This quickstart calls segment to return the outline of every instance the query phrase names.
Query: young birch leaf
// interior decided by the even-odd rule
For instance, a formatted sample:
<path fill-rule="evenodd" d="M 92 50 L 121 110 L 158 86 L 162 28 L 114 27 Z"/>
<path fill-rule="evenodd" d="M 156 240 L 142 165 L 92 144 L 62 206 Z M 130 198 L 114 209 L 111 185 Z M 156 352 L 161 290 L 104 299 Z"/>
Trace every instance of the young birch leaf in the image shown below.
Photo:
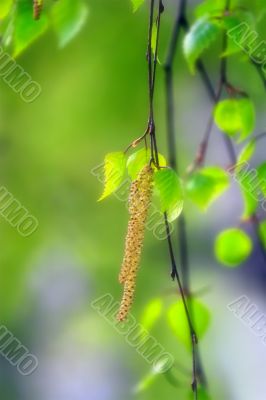
<path fill-rule="evenodd" d="M 243 198 L 244 208 L 243 212 L 242 217 L 243 220 L 248 219 L 256 212 L 258 205 L 258 199 L 256 193 L 251 192 L 247 190 L 244 189 L 246 188 L 241 188 L 242 198 Z"/>
<path fill-rule="evenodd" d="M 133 12 L 135 12 L 141 7 L 145 0 L 131 0 L 133 8 Z"/>
<path fill-rule="evenodd" d="M 34 20 L 33 17 L 32 2 L 27 0 L 20 0 L 17 4 L 14 20 L 14 56 L 16 57 L 47 30 L 48 26 L 48 21 L 46 15 L 43 13 L 38 21 Z"/>
<path fill-rule="evenodd" d="M 0 7 L 0 18 L 1 20 L 5 18 L 7 16 L 11 9 L 13 4 L 13 0 L 1 0 Z"/>
<path fill-rule="evenodd" d="M 52 22 L 56 33 L 58 38 L 59 46 L 62 48 L 66 46 L 80 31 L 84 25 L 86 21 L 88 14 L 88 8 L 84 0 L 60 0 L 54 4 L 51 14 L 52 18 Z"/>
<path fill-rule="evenodd" d="M 247 98 L 242 98 L 240 99 L 229 99 L 221 101 L 216 105 L 214 112 L 214 116 L 215 122 L 219 129 L 228 135 L 235 138 L 239 134 L 238 142 L 239 142 L 247 138 L 253 131 L 255 127 L 255 112 L 253 103 Z"/>
<path fill-rule="evenodd" d="M 186 315 L 183 304 L 182 300 L 178 300 L 178 301 L 171 305 L 167 313 L 167 317 L 169 325 L 176 336 L 189 350 L 191 348 L 191 344 L 190 333 Z M 192 313 L 193 317 L 194 326 L 197 333 L 198 338 L 202 339 L 208 328 L 211 320 L 210 313 L 206 306 L 202 303 L 196 299 L 190 299 L 188 303 Z"/>
<path fill-rule="evenodd" d="M 226 32 L 227 36 L 227 47 L 221 57 L 227 57 L 231 55 L 236 53 L 243 52 L 243 48 L 241 42 L 245 36 L 244 33 L 248 30 L 249 32 L 255 28 L 255 24 L 254 15 L 250 12 L 243 9 L 234 10 L 232 14 L 227 14 L 222 16 L 221 22 Z M 242 32 L 242 36 L 238 34 Z M 244 30 L 246 26 L 246 31 Z"/>
<path fill-rule="evenodd" d="M 250 256 L 253 246 L 252 242 L 249 236 L 245 232 L 240 229 L 236 228 L 232 228 L 222 231 L 217 237 L 215 243 L 215 254 L 218 260 L 219 261 L 226 266 L 231 267 L 235 267 L 241 264 Z"/>
<path fill-rule="evenodd" d="M 154 178 L 155 189 L 159 196 L 161 206 L 161 210 L 163 213 L 166 212 L 168 217 L 169 222 L 174 221 L 180 214 L 183 208 L 183 204 L 184 198 L 183 189 L 181 181 L 173 169 L 168 168 L 164 168 L 156 171 Z"/>
<path fill-rule="evenodd" d="M 150 149 L 147 149 L 143 148 L 135 152 L 128 158 L 127 165 L 128 173 L 132 180 L 134 180 L 137 178 L 138 174 L 143 167 L 148 164 L 149 164 L 151 157 L 151 153 Z M 160 154 L 158 155 L 159 159 L 159 162 L 160 166 L 166 166 L 166 161 L 164 157 Z"/>
<path fill-rule="evenodd" d="M 207 18 L 200 18 L 191 28 L 189 32 L 186 34 L 183 45 L 184 53 L 190 68 L 193 73 L 195 72 L 195 64 L 198 59 L 202 54 L 204 50 L 206 50 L 217 37 L 219 33 L 220 29 L 219 24 Z"/>
<path fill-rule="evenodd" d="M 98 201 L 100 201 L 104 199 L 117 190 L 121 183 L 125 172 L 126 166 L 126 158 L 124 152 L 113 152 L 115 153 L 110 153 L 106 155 L 105 159 L 104 168 L 104 180 L 105 180 L 103 193 Z"/>
<path fill-rule="evenodd" d="M 266 162 L 263 163 L 257 167 L 258 176 L 258 180 L 259 182 L 260 188 L 264 196 L 266 197 Z"/>
<path fill-rule="evenodd" d="M 225 171 L 219 167 L 205 167 L 192 174 L 188 179 L 186 183 L 186 193 L 187 197 L 197 205 L 202 211 L 206 211 L 209 206 L 229 187 L 229 178 Z"/>
<path fill-rule="evenodd" d="M 141 319 L 141 324 L 145 329 L 149 331 L 154 325 L 161 315 L 162 314 L 163 304 L 162 299 L 158 298 L 156 298 L 149 302 L 144 309 Z"/>
<path fill-rule="evenodd" d="M 244 162 L 246 162 L 250 160 L 254 154 L 256 149 L 256 142 L 253 138 L 252 140 L 248 142 L 248 143 L 241 151 L 238 157 L 238 164 L 240 164 Z"/>
<path fill-rule="evenodd" d="M 237 166 L 234 173 L 234 179 L 238 182 L 242 196 L 244 205 L 244 210 L 242 215 L 242 219 L 247 219 L 255 213 L 258 206 L 259 183 L 257 170 L 251 169 L 246 161 L 237 162 Z"/>

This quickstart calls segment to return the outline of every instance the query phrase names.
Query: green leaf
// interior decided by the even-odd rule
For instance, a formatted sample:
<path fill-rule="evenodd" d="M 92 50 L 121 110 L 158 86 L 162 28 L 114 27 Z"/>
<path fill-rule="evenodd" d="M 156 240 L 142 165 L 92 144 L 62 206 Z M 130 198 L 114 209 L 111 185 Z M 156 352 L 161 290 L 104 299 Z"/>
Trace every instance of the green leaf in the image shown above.
<path fill-rule="evenodd" d="M 126 158 L 124 152 L 116 152 L 112 153 L 106 154 L 104 166 L 105 179 L 104 190 L 102 195 L 98 201 L 100 201 L 104 199 L 117 190 L 121 183 L 125 172 L 126 166 Z"/>
<path fill-rule="evenodd" d="M 219 167 L 214 166 L 212 167 L 206 167 L 201 169 L 190 175 L 186 183 L 186 194 L 190 200 L 194 202 L 200 209 L 204 211 L 229 187 L 229 178 L 225 171 Z"/>
<path fill-rule="evenodd" d="M 244 146 L 240 153 L 238 157 L 238 164 L 240 164 L 242 163 L 250 160 L 254 154 L 256 149 L 256 143 L 255 139 L 252 139 L 252 140 L 248 142 L 246 146 Z"/>
<path fill-rule="evenodd" d="M 206 50 L 217 37 L 219 33 L 220 28 L 218 23 L 207 18 L 200 18 L 191 28 L 189 32 L 186 34 L 183 45 L 184 53 L 190 68 L 192 72 L 195 72 L 195 64 L 198 59 L 202 54 L 204 50 Z"/>
<path fill-rule="evenodd" d="M 239 142 L 245 139 L 254 131 L 255 125 L 255 111 L 253 103 L 247 98 L 243 98 L 239 99 L 229 99 L 221 101 L 216 105 L 214 113 L 214 118 L 217 125 L 221 131 L 232 137 L 236 137 L 240 133 Z"/>
<path fill-rule="evenodd" d="M 264 162 L 258 166 L 257 169 L 258 173 L 258 177 L 260 188 L 264 196 L 266 197 L 266 162 Z"/>
<path fill-rule="evenodd" d="M 143 148 L 135 152 L 128 158 L 127 165 L 128 173 L 132 180 L 135 180 L 137 177 L 142 168 L 150 162 L 151 156 L 151 151 L 152 150 Z M 166 161 L 164 157 L 160 154 L 159 155 L 159 162 L 160 166 L 166 166 Z"/>
<path fill-rule="evenodd" d="M 133 8 L 134 13 L 135 12 L 143 5 L 145 0 L 131 0 Z"/>
<path fill-rule="evenodd" d="M 250 256 L 253 246 L 252 242 L 249 236 L 245 232 L 240 229 L 236 228 L 233 228 L 222 231 L 217 237 L 215 243 L 215 253 L 218 260 L 223 264 L 229 267 L 235 267 L 241 264 Z"/>
<path fill-rule="evenodd" d="M 1 0 L 0 7 L 0 19 L 4 19 L 7 16 L 11 9 L 13 4 L 13 0 Z"/>
<path fill-rule="evenodd" d="M 222 55 L 227 57 L 235 53 L 244 52 L 241 43 L 240 45 L 241 39 L 236 39 L 243 36 L 238 34 L 243 32 L 242 27 L 246 26 L 246 29 L 252 31 L 255 27 L 255 23 L 254 18 L 252 13 L 245 10 L 237 10 L 239 11 L 234 10 L 234 12 L 230 15 L 223 15 L 221 22 L 226 32 L 227 36 L 227 45 L 226 49 Z"/>
<path fill-rule="evenodd" d="M 256 170 L 250 169 L 248 164 L 245 160 L 241 162 L 237 162 L 234 175 L 236 180 L 239 184 L 241 193 L 243 198 L 244 206 L 244 210 L 242 216 L 243 219 L 247 219 L 251 217 L 256 211 L 258 206 L 259 194 L 260 193 L 258 189 L 259 182 Z"/>
<path fill-rule="evenodd" d="M 163 304 L 162 299 L 158 298 L 156 298 L 149 302 L 144 309 L 143 314 L 141 318 L 141 324 L 145 329 L 149 331 L 154 325 L 161 315 L 162 314 Z"/>
<path fill-rule="evenodd" d="M 59 46 L 62 48 L 66 46 L 80 31 L 84 25 L 87 19 L 88 13 L 88 8 L 84 0 L 60 0 L 54 4 L 51 14 L 52 18 L 52 22 L 58 38 Z"/>
<path fill-rule="evenodd" d="M 17 56 L 38 38 L 47 30 L 48 26 L 48 21 L 44 12 L 38 21 L 34 20 L 33 17 L 32 2 L 27 0 L 21 0 L 17 2 L 17 6 L 15 14 L 14 23 L 14 56 Z"/>
<path fill-rule="evenodd" d="M 171 305 L 167 312 L 167 317 L 169 325 L 176 336 L 189 350 L 191 348 L 191 344 L 190 333 L 185 311 L 184 306 L 182 300 L 178 300 L 178 301 Z M 191 315 L 193 315 L 193 325 L 197 333 L 198 338 L 201 339 L 203 338 L 209 326 L 211 318 L 210 313 L 207 307 L 197 299 L 191 299 L 188 301 L 189 308 L 191 311 Z"/>
<path fill-rule="evenodd" d="M 246 190 L 244 186 L 244 188 L 241 188 L 242 198 L 243 196 L 244 208 L 242 216 L 242 219 L 248 219 L 256 212 L 258 205 L 258 199 L 256 195 L 252 192 L 249 191 L 251 190 Z"/>
<path fill-rule="evenodd" d="M 166 212 L 168 217 L 169 222 L 174 221 L 180 214 L 183 208 L 183 204 L 184 196 L 181 181 L 173 169 L 167 168 L 163 168 L 155 172 L 154 181 L 155 189 L 158 194 L 160 199 L 161 209 L 162 213 Z"/>
<path fill-rule="evenodd" d="M 266 249 L 266 221 L 262 221 L 261 223 L 260 221 L 259 228 L 259 235 L 262 243 L 265 249 Z"/>

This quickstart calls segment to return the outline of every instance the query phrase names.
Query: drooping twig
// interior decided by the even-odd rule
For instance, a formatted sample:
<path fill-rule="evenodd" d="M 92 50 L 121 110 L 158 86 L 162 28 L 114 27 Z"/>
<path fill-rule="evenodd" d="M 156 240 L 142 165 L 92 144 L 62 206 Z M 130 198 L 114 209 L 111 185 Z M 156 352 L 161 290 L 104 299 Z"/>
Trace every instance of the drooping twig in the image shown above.
<path fill-rule="evenodd" d="M 169 160 L 171 167 L 178 172 L 178 166 L 176 150 L 175 119 L 175 106 L 174 93 L 173 70 L 173 65 L 178 41 L 182 27 L 186 26 L 186 15 L 185 17 L 186 0 L 181 0 L 180 5 L 178 5 L 177 12 L 171 37 L 165 64 L 164 63 L 165 79 L 166 101 L 167 131 L 167 136 Z M 183 289 L 189 299 L 191 297 L 190 282 L 190 275 L 188 243 L 186 225 L 186 220 L 183 212 L 177 222 L 178 239 L 180 262 L 181 268 Z M 198 346 L 193 345 L 194 372 L 199 378 L 200 383 L 204 386 L 207 386 L 207 382 L 201 361 Z M 176 271 L 172 270 L 172 275 L 173 277 Z"/>
<path fill-rule="evenodd" d="M 263 133 L 257 134 L 254 138 L 254 140 L 257 142 L 261 140 L 262 139 L 266 138 L 266 132 L 261 132 Z"/>
<path fill-rule="evenodd" d="M 217 98 L 212 84 L 206 69 L 202 61 L 199 59 L 196 65 L 199 74 L 210 98 L 214 104 L 217 103 Z M 264 248 L 261 244 L 261 240 L 258 231 L 258 218 L 256 212 L 250 218 L 254 231 L 257 241 L 258 245 L 262 255 L 264 262 L 266 262 L 266 253 Z M 231 165 L 235 165 L 237 161 L 237 156 L 233 144 L 231 140 L 227 135 L 223 135 L 223 138 L 230 161 Z M 218 86 L 221 87 L 221 85 L 225 87 L 228 86 L 230 87 L 227 80 L 227 60 L 225 56 L 221 61 L 220 76 L 220 82 Z M 185 13 L 182 19 L 182 27 L 186 33 L 189 29 L 189 24 L 186 18 Z M 266 88 L 266 80 L 262 72 L 257 68 L 265 88 Z M 227 44 L 227 37 L 225 33 L 223 41 L 223 49 L 225 49 Z M 230 2 L 228 0 L 226 8 L 229 8 Z M 208 143 L 205 142 L 204 145 L 206 150 Z"/>
<path fill-rule="evenodd" d="M 155 4 L 154 0 L 151 0 L 150 5 L 149 33 L 148 38 L 148 48 L 147 57 L 148 61 L 149 101 L 149 117 L 148 122 L 151 144 L 152 158 L 158 168 L 159 166 L 159 160 L 156 139 L 156 134 L 154 116 L 153 101 L 155 85 L 158 49 L 161 15 L 164 10 L 162 0 L 158 0 L 157 32 L 155 53 L 152 55 L 152 32 L 154 20 L 154 10 Z M 168 249 L 170 257 L 172 272 L 172 280 L 176 279 L 183 303 L 189 328 L 192 348 L 193 370 L 192 387 L 194 394 L 194 399 L 198 400 L 197 377 L 196 349 L 197 341 L 197 337 L 192 322 L 188 308 L 183 288 L 177 267 L 174 254 L 171 235 L 166 212 L 164 216 L 167 236 Z"/>

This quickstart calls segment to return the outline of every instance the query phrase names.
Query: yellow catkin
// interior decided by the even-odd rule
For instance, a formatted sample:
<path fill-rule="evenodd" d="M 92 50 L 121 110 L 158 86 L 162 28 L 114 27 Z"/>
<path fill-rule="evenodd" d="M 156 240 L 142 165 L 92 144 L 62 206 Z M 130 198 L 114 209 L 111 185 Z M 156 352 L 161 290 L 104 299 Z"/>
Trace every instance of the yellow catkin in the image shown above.
<path fill-rule="evenodd" d="M 129 221 L 125 244 L 125 251 L 119 278 L 120 283 L 124 283 L 124 292 L 117 318 L 119 320 L 124 320 L 127 316 L 133 301 L 136 283 L 137 272 L 139 267 L 142 248 L 144 239 L 145 225 L 147 219 L 148 211 L 151 200 L 153 176 L 153 169 L 147 164 L 141 171 L 135 181 L 133 181 L 130 189 L 129 206 L 130 219 Z"/>
<path fill-rule="evenodd" d="M 33 0 L 33 16 L 35 20 L 38 20 L 40 17 L 42 10 L 43 5 L 43 1 L 41 0 Z"/>

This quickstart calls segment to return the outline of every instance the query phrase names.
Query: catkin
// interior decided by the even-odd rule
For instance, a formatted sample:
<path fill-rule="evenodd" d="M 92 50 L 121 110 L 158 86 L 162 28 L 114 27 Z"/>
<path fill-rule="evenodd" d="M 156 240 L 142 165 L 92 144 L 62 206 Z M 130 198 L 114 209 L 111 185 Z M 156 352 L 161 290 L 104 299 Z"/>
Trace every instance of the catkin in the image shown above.
<path fill-rule="evenodd" d="M 130 216 L 125 244 L 125 250 L 121 270 L 119 276 L 119 281 L 124 284 L 124 292 L 117 318 L 120 321 L 125 319 L 133 302 L 136 283 L 137 272 L 139 267 L 142 248 L 144 239 L 145 225 L 147 218 L 152 193 L 153 169 L 148 164 L 140 172 L 136 180 L 132 182 L 130 190 L 129 203 L 129 212 Z"/>
<path fill-rule="evenodd" d="M 35 20 L 38 20 L 40 17 L 42 10 L 43 4 L 43 0 L 33 0 L 33 16 Z"/>

